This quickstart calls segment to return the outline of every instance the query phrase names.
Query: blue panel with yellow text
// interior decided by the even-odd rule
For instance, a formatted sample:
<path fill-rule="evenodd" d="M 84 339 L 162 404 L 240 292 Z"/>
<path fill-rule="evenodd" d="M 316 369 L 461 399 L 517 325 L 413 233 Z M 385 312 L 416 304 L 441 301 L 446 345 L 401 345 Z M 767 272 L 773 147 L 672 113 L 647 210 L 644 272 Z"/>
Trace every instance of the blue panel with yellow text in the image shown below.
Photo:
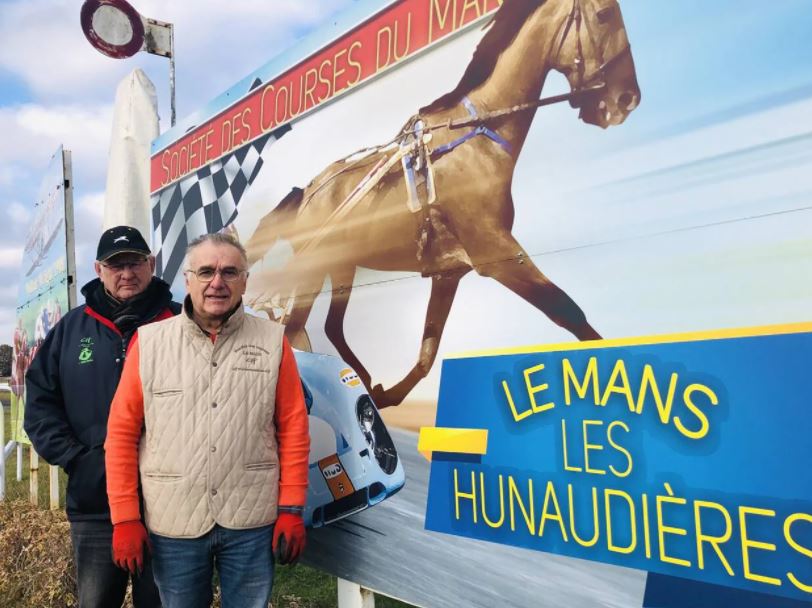
<path fill-rule="evenodd" d="M 574 344 L 444 360 L 436 426 L 445 428 L 488 429 L 487 451 L 478 462 L 447 458 L 432 460 L 426 523 L 427 529 L 650 571 L 665 589 L 671 577 L 808 602 L 812 597 L 812 324 L 772 328 Z"/>

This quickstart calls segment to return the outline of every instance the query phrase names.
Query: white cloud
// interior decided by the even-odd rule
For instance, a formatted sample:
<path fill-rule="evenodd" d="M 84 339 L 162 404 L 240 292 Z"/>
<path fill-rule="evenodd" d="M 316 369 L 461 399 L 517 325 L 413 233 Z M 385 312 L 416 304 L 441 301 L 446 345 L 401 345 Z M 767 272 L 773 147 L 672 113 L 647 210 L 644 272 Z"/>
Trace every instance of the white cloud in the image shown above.
<path fill-rule="evenodd" d="M 99 61 L 100 56 L 86 41 L 79 25 L 80 3 L 69 0 L 20 0 L 4 3 L 0 19 L 0 35 L 4 41 L 0 53 L 0 66 L 22 78 L 36 95 L 49 95 L 59 98 L 81 98 L 81 92 L 108 78 L 118 67 L 111 61 Z"/>
<path fill-rule="evenodd" d="M 78 223 L 84 223 L 83 219 L 87 219 L 100 224 L 103 218 L 104 210 L 104 201 L 105 197 L 104 192 L 97 192 L 85 195 L 79 198 L 78 202 L 74 205 L 75 215 Z M 80 217 L 84 215 L 88 216 L 86 218 Z"/>
<path fill-rule="evenodd" d="M 24 225 L 29 221 L 32 216 L 31 210 L 24 205 L 18 202 L 13 202 L 5 206 L 6 214 L 13 224 L 19 224 Z"/>
<path fill-rule="evenodd" d="M 112 105 L 73 104 L 69 105 L 45 105 L 32 103 L 16 106 L 0 108 L 0 132 L 4 133 L 0 141 L 0 163 L 8 163 L 18 166 L 18 171 L 25 171 L 31 174 L 39 174 L 46 166 L 50 157 L 60 144 L 73 151 L 74 155 L 79 157 L 95 178 L 105 173 L 112 117 Z"/>
<path fill-rule="evenodd" d="M 13 334 L 16 316 L 16 310 L 13 306 L 6 308 L 0 308 L 0 344 L 12 344 Z"/>
<path fill-rule="evenodd" d="M 95 246 L 102 231 L 104 208 L 104 200 L 105 196 L 103 191 L 99 192 L 97 191 L 78 198 L 74 205 L 75 241 L 78 247 L 83 244 L 92 244 L 93 248 L 93 254 L 95 254 Z M 77 265 L 79 263 L 77 251 Z M 91 256 L 90 260 L 95 259 Z"/>
<path fill-rule="evenodd" d="M 9 164 L 9 165 L 0 166 L 0 186 L 4 186 L 13 185 L 15 181 L 19 178 L 19 174 L 15 167 Z"/>
<path fill-rule="evenodd" d="M 7 284 L 0 284 L 0 344 L 10 344 L 12 340 L 14 321 L 15 323 L 18 283 L 11 283 Z"/>
<path fill-rule="evenodd" d="M 22 259 L 23 247 L 5 247 L 0 249 L 0 268 L 5 269 L 19 269 Z"/>
<path fill-rule="evenodd" d="M 276 0 L 272 3 L 262 0 L 244 0 L 225 3 L 213 0 L 190 2 L 155 0 L 144 0 L 133 3 L 142 15 L 175 24 L 175 38 L 179 105 L 188 113 L 289 46 L 303 30 L 309 29 L 349 4 L 349 0 Z M 111 59 L 100 54 L 86 41 L 79 25 L 80 4 L 74 0 L 5 0 L 0 18 L 0 66 L 21 78 L 37 96 L 47 96 L 64 100 L 112 100 L 116 83 L 135 67 L 142 67 L 161 89 L 165 89 L 168 71 L 165 59 L 141 53 L 127 60 Z M 47 48 L 47 52 L 30 52 L 38 40 Z M 166 96 L 161 96 L 166 111 Z"/>
<path fill-rule="evenodd" d="M 77 275 L 77 283 L 80 288 L 88 281 L 96 277 L 93 272 L 93 261 L 95 260 L 96 248 L 102 229 L 104 206 L 104 191 L 96 191 L 78 197 L 74 204 L 75 244 L 76 242 L 75 260 Z"/>
<path fill-rule="evenodd" d="M 16 301 L 17 293 L 19 287 L 18 283 L 11 283 L 9 284 L 0 284 L 0 302 L 4 303 L 8 301 Z"/>

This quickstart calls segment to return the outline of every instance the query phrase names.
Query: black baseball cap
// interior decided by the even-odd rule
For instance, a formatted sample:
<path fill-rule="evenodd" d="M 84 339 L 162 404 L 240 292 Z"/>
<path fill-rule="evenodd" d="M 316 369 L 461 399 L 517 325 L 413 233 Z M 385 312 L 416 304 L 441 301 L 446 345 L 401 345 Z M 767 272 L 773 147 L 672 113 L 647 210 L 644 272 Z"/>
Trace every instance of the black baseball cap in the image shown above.
<path fill-rule="evenodd" d="M 136 253 L 148 256 L 152 253 L 149 247 L 141 234 L 137 229 L 127 226 L 118 226 L 106 230 L 102 235 L 99 241 L 96 259 L 98 261 L 104 261 L 116 255 L 123 253 Z"/>

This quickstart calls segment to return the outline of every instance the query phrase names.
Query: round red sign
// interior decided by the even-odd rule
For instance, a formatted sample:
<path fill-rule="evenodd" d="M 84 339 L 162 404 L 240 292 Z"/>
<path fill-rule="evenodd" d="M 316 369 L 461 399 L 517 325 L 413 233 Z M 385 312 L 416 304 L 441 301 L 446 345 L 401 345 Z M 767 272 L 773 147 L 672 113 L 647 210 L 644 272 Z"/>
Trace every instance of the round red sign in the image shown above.
<path fill-rule="evenodd" d="M 84 33 L 89 42 L 98 50 L 109 57 L 118 58 L 125 58 L 133 55 L 144 47 L 144 23 L 139 13 L 125 0 L 85 0 L 81 9 L 81 25 Z"/>

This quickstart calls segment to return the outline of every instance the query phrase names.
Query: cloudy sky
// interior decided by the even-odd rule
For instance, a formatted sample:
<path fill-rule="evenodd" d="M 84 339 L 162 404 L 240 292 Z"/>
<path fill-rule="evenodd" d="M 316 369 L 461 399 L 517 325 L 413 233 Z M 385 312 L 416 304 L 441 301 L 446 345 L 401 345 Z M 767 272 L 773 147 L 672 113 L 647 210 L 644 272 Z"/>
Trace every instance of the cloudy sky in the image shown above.
<path fill-rule="evenodd" d="M 514 180 L 517 217 L 515 234 L 538 266 L 574 296 L 605 337 L 616 337 L 809 320 L 812 268 L 812 189 L 808 118 L 812 109 L 812 58 L 807 35 L 812 23 L 807 0 L 786 0 L 767 9 L 757 0 L 659 2 L 621 0 L 644 102 L 621 127 L 604 131 L 579 123 L 566 103 L 538 113 Z M 73 152 L 79 284 L 91 278 L 94 249 L 100 229 L 115 86 L 135 67 L 141 67 L 157 86 L 163 130 L 168 127 L 167 61 L 145 55 L 122 61 L 105 58 L 88 44 L 80 30 L 78 0 L 0 0 L 0 221 L 5 229 L 0 251 L 0 343 L 11 342 L 22 243 L 40 182 L 52 152 L 61 144 Z M 141 14 L 176 24 L 178 118 L 192 114 L 306 34 L 333 23 L 339 13 L 360 0 L 233 0 L 229 3 L 133 0 Z M 371 90 L 385 90 L 386 79 L 312 115 L 270 150 L 266 174 L 245 200 L 242 224 L 258 220 L 258 201 L 276 201 L 294 185 L 302 185 L 342 153 L 330 145 L 368 145 L 387 140 L 415 108 L 454 85 L 481 33 L 477 28 L 436 54 L 438 64 L 424 69 L 418 60 L 397 71 L 399 85 L 413 76 L 412 98 L 394 94 L 378 105 Z M 530 305 L 492 281 L 470 274 L 462 283 L 444 335 L 441 356 L 451 352 L 571 340 Z M 356 289 L 347 319 L 348 337 L 358 340 L 371 328 L 385 331 L 398 349 L 367 341 L 359 345 L 360 358 L 374 362 L 373 376 L 388 386 L 413 364 L 427 299 L 427 282 L 417 277 L 391 284 L 390 289 Z M 311 316 L 312 330 L 323 326 L 328 300 L 322 297 Z M 360 142 L 355 117 L 373 115 L 379 132 L 367 127 Z M 310 144 L 327 122 L 335 138 L 314 150 Z M 421 387 L 427 397 L 436 393 L 439 364 Z M 553 94 L 562 80 L 550 79 L 544 94 Z M 330 353 L 329 344 L 317 337 L 314 346 Z"/>
<path fill-rule="evenodd" d="M 112 60 L 95 51 L 84 37 L 79 22 L 81 2 L 74 0 L 0 0 L 0 134 L 0 224 L 4 228 L 0 246 L 0 343 L 11 343 L 23 244 L 39 186 L 52 154 L 60 144 L 72 151 L 77 252 L 76 259 L 80 285 L 91 278 L 94 249 L 101 226 L 115 86 L 134 68 L 141 67 L 157 87 L 162 130 L 169 127 L 168 61 L 142 53 L 128 60 Z M 238 0 L 231 2 L 165 0 L 135 0 L 131 3 L 142 15 L 175 24 L 178 118 L 192 112 L 310 31 L 326 23 L 354 0 L 273 0 Z"/>

